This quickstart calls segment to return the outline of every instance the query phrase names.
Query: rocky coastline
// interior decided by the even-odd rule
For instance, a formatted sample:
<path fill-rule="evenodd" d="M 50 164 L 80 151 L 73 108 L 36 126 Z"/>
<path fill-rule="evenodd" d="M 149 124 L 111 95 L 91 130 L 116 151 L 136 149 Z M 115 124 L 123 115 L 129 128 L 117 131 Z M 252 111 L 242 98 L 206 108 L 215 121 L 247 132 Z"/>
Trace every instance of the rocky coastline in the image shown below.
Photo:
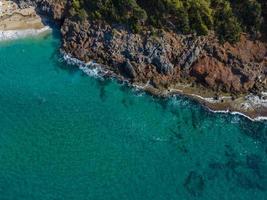
<path fill-rule="evenodd" d="M 249 35 L 243 34 L 240 41 L 233 45 L 229 43 L 221 44 L 211 31 L 208 36 L 183 35 L 170 31 L 159 30 L 151 31 L 147 30 L 137 34 L 133 33 L 124 26 L 117 24 L 108 24 L 102 21 L 90 20 L 77 21 L 76 19 L 69 16 L 67 11 L 70 1 L 37 0 L 33 1 L 21 0 L 15 0 L 22 9 L 28 6 L 34 6 L 39 14 L 49 17 L 60 25 L 62 37 L 62 45 L 61 50 L 67 57 L 73 61 L 77 61 L 83 69 L 88 68 L 88 70 L 97 68 L 101 69 L 105 76 L 111 76 L 137 86 L 154 95 L 166 97 L 170 95 L 181 94 L 197 100 L 212 110 L 217 111 L 223 111 L 237 113 L 241 113 L 247 116 L 251 119 L 265 119 L 267 116 L 267 42 L 252 39 Z M 97 66 L 93 63 L 99 63 Z"/>

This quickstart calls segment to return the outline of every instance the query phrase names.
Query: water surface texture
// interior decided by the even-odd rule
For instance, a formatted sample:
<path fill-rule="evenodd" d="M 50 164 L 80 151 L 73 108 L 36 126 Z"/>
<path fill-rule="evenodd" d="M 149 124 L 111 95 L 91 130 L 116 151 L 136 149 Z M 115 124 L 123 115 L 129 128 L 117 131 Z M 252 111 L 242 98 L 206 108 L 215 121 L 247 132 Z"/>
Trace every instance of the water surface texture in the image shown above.
<path fill-rule="evenodd" d="M 193 101 L 180 97 L 165 99 L 157 99 L 120 84 L 113 80 L 103 80 L 87 76 L 72 67 L 60 62 L 58 54 L 59 39 L 51 35 L 44 38 L 22 40 L 0 44 L 0 200 L 122 200 L 185 200 L 189 199 L 218 200 L 252 200 L 267 200 L 267 122 L 252 122 L 242 117 L 224 114 L 215 114 L 208 111 Z"/>

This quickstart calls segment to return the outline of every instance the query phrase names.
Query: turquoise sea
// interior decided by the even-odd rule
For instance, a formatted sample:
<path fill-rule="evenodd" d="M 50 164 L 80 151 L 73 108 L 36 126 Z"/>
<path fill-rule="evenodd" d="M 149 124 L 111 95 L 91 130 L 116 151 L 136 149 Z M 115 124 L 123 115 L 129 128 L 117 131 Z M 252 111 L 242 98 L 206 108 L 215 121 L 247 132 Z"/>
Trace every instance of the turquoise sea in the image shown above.
<path fill-rule="evenodd" d="M 252 122 L 242 116 L 211 113 L 194 101 L 181 97 L 174 97 L 167 99 L 154 98 L 141 92 L 118 83 L 114 80 L 104 80 L 94 77 L 89 77 L 79 70 L 62 62 L 58 52 L 60 40 L 55 34 L 40 38 L 0 43 L 0 200 L 189 200 L 193 199 L 210 200 L 267 200 L 267 122 Z"/>

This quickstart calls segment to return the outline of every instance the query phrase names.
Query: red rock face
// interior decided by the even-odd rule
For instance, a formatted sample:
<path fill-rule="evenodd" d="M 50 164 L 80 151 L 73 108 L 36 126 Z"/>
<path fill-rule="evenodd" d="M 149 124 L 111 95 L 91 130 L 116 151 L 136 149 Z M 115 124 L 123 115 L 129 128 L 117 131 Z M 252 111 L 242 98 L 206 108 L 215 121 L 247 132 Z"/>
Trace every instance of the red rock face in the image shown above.
<path fill-rule="evenodd" d="M 223 47 L 226 52 L 231 52 L 231 54 L 241 59 L 244 63 L 255 62 L 262 62 L 267 55 L 267 50 L 266 43 L 261 42 L 256 40 L 254 41 L 253 41 L 249 39 L 244 35 L 242 35 L 241 38 L 240 42 L 234 45 L 230 45 L 229 43 L 226 43 Z"/>
<path fill-rule="evenodd" d="M 214 50 L 212 54 L 205 54 L 195 62 L 191 70 L 191 75 L 196 77 L 197 81 L 206 84 L 206 86 L 215 90 L 227 92 L 240 93 L 246 93 L 253 92 L 253 90 L 263 90 L 263 88 L 266 88 L 266 73 L 267 67 L 266 63 L 267 49 L 266 44 L 260 41 L 253 41 L 243 35 L 238 43 L 234 45 L 227 43 L 223 45 L 216 43 L 211 44 Z"/>
<path fill-rule="evenodd" d="M 196 77 L 199 82 L 204 83 L 210 88 L 214 90 L 222 90 L 226 92 L 242 92 L 243 89 L 239 77 L 233 74 L 231 70 L 231 69 L 221 62 L 213 58 L 208 56 L 204 56 L 197 61 L 192 68 L 191 74 Z"/>

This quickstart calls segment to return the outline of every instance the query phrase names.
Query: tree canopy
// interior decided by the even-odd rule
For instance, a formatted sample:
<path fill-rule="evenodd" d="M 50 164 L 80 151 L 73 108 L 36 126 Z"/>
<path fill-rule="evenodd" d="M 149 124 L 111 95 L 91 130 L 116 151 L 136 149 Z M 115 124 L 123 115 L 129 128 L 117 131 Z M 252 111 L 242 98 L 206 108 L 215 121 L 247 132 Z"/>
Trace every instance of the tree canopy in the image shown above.
<path fill-rule="evenodd" d="M 199 35 L 206 35 L 210 30 L 214 30 L 222 42 L 228 41 L 231 42 L 239 41 L 240 33 L 245 32 L 257 37 L 267 32 L 264 26 L 266 19 L 266 12 L 267 6 L 265 0 L 72 0 L 72 6 L 70 12 L 73 16 L 77 16 L 81 19 L 91 18 L 104 20 L 109 23 L 118 23 L 127 24 L 134 32 L 138 32 L 146 28 L 170 29 L 179 33 L 187 34 L 190 33 L 195 33 Z"/>

